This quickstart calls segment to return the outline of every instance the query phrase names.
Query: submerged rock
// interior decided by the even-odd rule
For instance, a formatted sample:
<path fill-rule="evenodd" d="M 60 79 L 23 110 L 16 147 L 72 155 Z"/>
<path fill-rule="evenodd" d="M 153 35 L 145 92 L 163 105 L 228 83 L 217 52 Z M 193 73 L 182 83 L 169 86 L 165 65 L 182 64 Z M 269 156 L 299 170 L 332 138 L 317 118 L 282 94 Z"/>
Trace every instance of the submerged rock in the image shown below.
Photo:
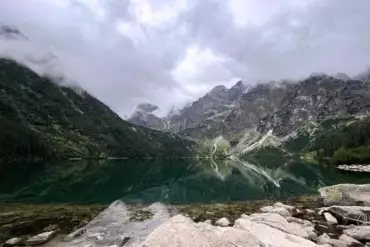
<path fill-rule="evenodd" d="M 64 240 L 67 241 L 69 241 L 75 238 L 79 237 L 85 233 L 86 231 L 86 229 L 82 228 L 80 229 L 79 229 L 67 235 Z"/>
<path fill-rule="evenodd" d="M 328 206 L 336 205 L 345 206 L 351 206 L 355 205 L 360 206 L 370 206 L 370 184 L 359 185 L 351 184 L 339 184 L 334 186 L 324 187 L 319 190 L 320 194 L 324 201 L 324 204 Z"/>
<path fill-rule="evenodd" d="M 278 202 L 273 205 L 275 206 L 267 206 L 260 208 L 261 211 L 265 213 L 275 213 L 279 214 L 284 217 L 288 217 L 292 216 L 292 214 L 295 208 L 291 206 L 283 204 L 284 203 Z"/>
<path fill-rule="evenodd" d="M 48 231 L 50 232 L 45 232 L 37 235 L 25 241 L 25 245 L 31 246 L 40 245 L 45 243 L 52 239 L 56 235 L 57 231 Z"/>
<path fill-rule="evenodd" d="M 4 246 L 5 247 L 10 246 L 8 247 L 13 246 L 14 246 L 20 243 L 22 240 L 21 238 L 12 238 L 8 240 L 4 243 L 3 247 Z"/>

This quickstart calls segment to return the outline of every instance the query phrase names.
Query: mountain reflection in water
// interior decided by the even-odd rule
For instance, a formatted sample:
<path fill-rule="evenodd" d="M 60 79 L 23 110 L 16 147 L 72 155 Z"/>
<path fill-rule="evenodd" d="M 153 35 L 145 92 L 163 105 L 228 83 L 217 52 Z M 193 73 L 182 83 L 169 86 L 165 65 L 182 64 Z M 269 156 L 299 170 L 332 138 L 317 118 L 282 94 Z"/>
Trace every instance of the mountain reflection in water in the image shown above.
<path fill-rule="evenodd" d="M 353 174 L 339 171 L 330 166 L 305 164 L 295 161 L 291 161 L 280 164 L 269 165 L 253 164 L 245 161 L 225 160 L 220 161 L 212 160 L 154 160 L 146 161 L 118 160 L 102 161 L 93 160 L 89 161 L 75 161 L 32 163 L 0 164 L 0 201 L 10 201 L 48 203 L 108 203 L 120 199 L 126 203 L 139 203 L 150 204 L 158 201 L 172 204 L 224 202 L 250 200 L 270 198 L 275 199 L 292 196 L 317 193 L 317 188 L 327 185 L 346 182 L 357 183 L 367 182 L 370 176 L 366 174 Z"/>

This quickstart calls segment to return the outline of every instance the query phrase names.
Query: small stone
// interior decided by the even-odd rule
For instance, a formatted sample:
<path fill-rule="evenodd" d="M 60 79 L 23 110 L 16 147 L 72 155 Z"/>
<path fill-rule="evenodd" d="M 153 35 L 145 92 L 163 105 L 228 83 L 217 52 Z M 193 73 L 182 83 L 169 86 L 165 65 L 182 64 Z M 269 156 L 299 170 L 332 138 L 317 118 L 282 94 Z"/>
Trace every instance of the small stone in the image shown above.
<path fill-rule="evenodd" d="M 203 222 L 206 224 L 212 225 L 212 220 L 209 219 Z"/>
<path fill-rule="evenodd" d="M 40 245 L 45 243 L 52 239 L 55 235 L 56 235 L 57 231 L 51 231 L 49 232 L 45 232 L 37 235 L 25 241 L 25 245 L 33 246 L 36 245 Z"/>
<path fill-rule="evenodd" d="M 333 224 L 338 224 L 338 222 L 336 218 L 331 214 L 328 212 L 324 212 L 323 215 L 328 222 L 328 223 Z"/>
<path fill-rule="evenodd" d="M 21 243 L 21 239 L 19 238 L 12 238 L 8 240 L 4 243 L 4 246 L 13 246 L 19 243 L 20 241 Z"/>
<path fill-rule="evenodd" d="M 300 219 L 299 218 L 291 217 L 287 217 L 286 220 L 290 223 L 294 222 L 295 223 L 308 227 L 311 227 L 315 225 L 309 221 Z"/>
<path fill-rule="evenodd" d="M 316 212 L 314 210 L 310 209 L 306 209 L 306 212 L 309 214 L 314 214 Z"/>
<path fill-rule="evenodd" d="M 118 242 L 118 247 L 121 247 L 125 245 L 131 238 L 132 237 L 127 236 L 121 237 L 123 236 L 119 237 Z"/>
<path fill-rule="evenodd" d="M 67 241 L 69 241 L 82 235 L 86 232 L 86 229 L 82 228 L 80 229 L 79 229 L 73 232 L 66 236 L 64 240 Z"/>
<path fill-rule="evenodd" d="M 225 217 L 224 217 L 220 219 L 215 222 L 216 225 L 225 227 L 229 225 L 230 224 L 229 220 Z"/>

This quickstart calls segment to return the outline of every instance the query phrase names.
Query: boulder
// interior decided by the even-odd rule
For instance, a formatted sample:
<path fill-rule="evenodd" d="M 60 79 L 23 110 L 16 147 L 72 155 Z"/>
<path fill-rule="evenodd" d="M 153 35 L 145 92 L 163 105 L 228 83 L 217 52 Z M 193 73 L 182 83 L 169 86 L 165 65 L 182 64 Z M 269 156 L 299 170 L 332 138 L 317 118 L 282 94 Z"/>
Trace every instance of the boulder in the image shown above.
<path fill-rule="evenodd" d="M 195 223 L 189 218 L 182 215 L 178 215 L 173 217 L 158 227 L 149 235 L 141 246 L 160 247 L 210 247 L 215 246 L 219 247 L 240 246 L 261 246 L 261 244 L 257 238 L 250 232 L 230 227 L 218 227 L 203 223 Z"/>
<path fill-rule="evenodd" d="M 12 238 L 8 240 L 4 243 L 3 247 L 4 245 L 4 247 L 7 246 L 14 246 L 20 243 L 22 240 L 21 238 Z"/>
<path fill-rule="evenodd" d="M 370 226 L 354 226 L 354 227 L 347 229 L 343 230 L 343 233 L 359 241 L 370 241 Z"/>
<path fill-rule="evenodd" d="M 346 242 L 339 240 L 335 239 L 331 239 L 325 232 L 324 234 L 318 237 L 317 243 L 322 245 L 327 244 L 328 244 L 334 247 L 349 247 L 350 245 Z"/>
<path fill-rule="evenodd" d="M 309 214 L 314 214 L 316 212 L 314 210 L 310 209 L 306 209 L 306 212 Z"/>
<path fill-rule="evenodd" d="M 339 241 L 340 240 L 346 243 L 347 243 L 348 246 L 354 247 L 359 246 L 357 247 L 363 246 L 362 243 L 351 237 L 345 234 L 343 234 L 339 237 Z"/>
<path fill-rule="evenodd" d="M 345 206 L 350 206 L 354 205 L 361 206 L 370 206 L 370 184 L 359 185 L 351 184 L 339 184 L 334 186 L 324 187 L 319 190 L 320 194 L 324 201 L 324 204 L 328 206 L 336 205 Z"/>
<path fill-rule="evenodd" d="M 332 206 L 327 208 L 323 208 L 322 210 L 328 212 L 341 222 L 345 223 L 352 222 L 360 222 L 367 221 L 367 214 L 370 213 L 370 207 L 366 206 Z"/>
<path fill-rule="evenodd" d="M 50 232 L 45 232 L 37 235 L 25 241 L 25 245 L 31 246 L 40 245 L 45 243 L 52 239 L 56 235 L 57 231 L 48 231 Z"/>
<path fill-rule="evenodd" d="M 215 222 L 215 225 L 222 226 L 224 227 L 229 226 L 230 223 L 228 219 L 224 217 L 220 219 Z"/>
<path fill-rule="evenodd" d="M 309 239 L 310 237 L 311 231 L 306 230 L 305 227 L 301 226 L 300 224 L 294 223 L 289 223 L 285 218 L 278 214 L 272 213 L 259 213 L 257 214 L 253 214 L 247 217 L 243 217 L 243 219 L 246 219 L 251 221 L 254 222 L 266 225 L 284 232 L 287 233 L 305 238 L 305 239 Z"/>
<path fill-rule="evenodd" d="M 269 226 L 265 224 L 261 224 L 260 222 L 255 222 L 245 218 L 240 219 L 236 220 L 234 227 L 250 233 L 254 236 L 264 245 L 261 246 L 278 247 L 316 247 L 320 246 L 313 242 L 299 236 L 294 235 L 287 233 L 275 228 Z"/>
<path fill-rule="evenodd" d="M 329 224 L 338 224 L 338 222 L 336 218 L 328 212 L 324 212 L 323 215 Z"/>

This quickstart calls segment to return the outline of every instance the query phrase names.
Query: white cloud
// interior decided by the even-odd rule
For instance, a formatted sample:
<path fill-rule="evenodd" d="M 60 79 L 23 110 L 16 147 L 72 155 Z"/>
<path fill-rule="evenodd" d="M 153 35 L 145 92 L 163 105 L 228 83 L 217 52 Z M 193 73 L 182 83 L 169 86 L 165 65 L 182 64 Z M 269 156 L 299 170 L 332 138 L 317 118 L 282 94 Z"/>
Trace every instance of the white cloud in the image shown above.
<path fill-rule="evenodd" d="M 218 84 L 230 85 L 240 78 L 249 83 L 265 80 L 303 77 L 315 72 L 325 72 L 332 73 L 341 72 L 354 75 L 370 66 L 370 34 L 368 30 L 370 1 L 366 0 L 349 1 L 345 0 L 206 0 L 47 0 L 0 0 L 0 23 L 17 25 L 24 34 L 30 38 L 30 43 L 16 42 L 11 44 L 0 41 L 0 52 L 9 54 L 20 59 L 36 62 L 39 69 L 62 74 L 75 81 L 110 106 L 121 115 L 128 115 L 139 102 L 149 102 L 159 105 L 162 113 L 169 109 L 173 105 L 181 105 L 200 96 Z M 50 59 L 52 53 L 57 59 Z"/>

